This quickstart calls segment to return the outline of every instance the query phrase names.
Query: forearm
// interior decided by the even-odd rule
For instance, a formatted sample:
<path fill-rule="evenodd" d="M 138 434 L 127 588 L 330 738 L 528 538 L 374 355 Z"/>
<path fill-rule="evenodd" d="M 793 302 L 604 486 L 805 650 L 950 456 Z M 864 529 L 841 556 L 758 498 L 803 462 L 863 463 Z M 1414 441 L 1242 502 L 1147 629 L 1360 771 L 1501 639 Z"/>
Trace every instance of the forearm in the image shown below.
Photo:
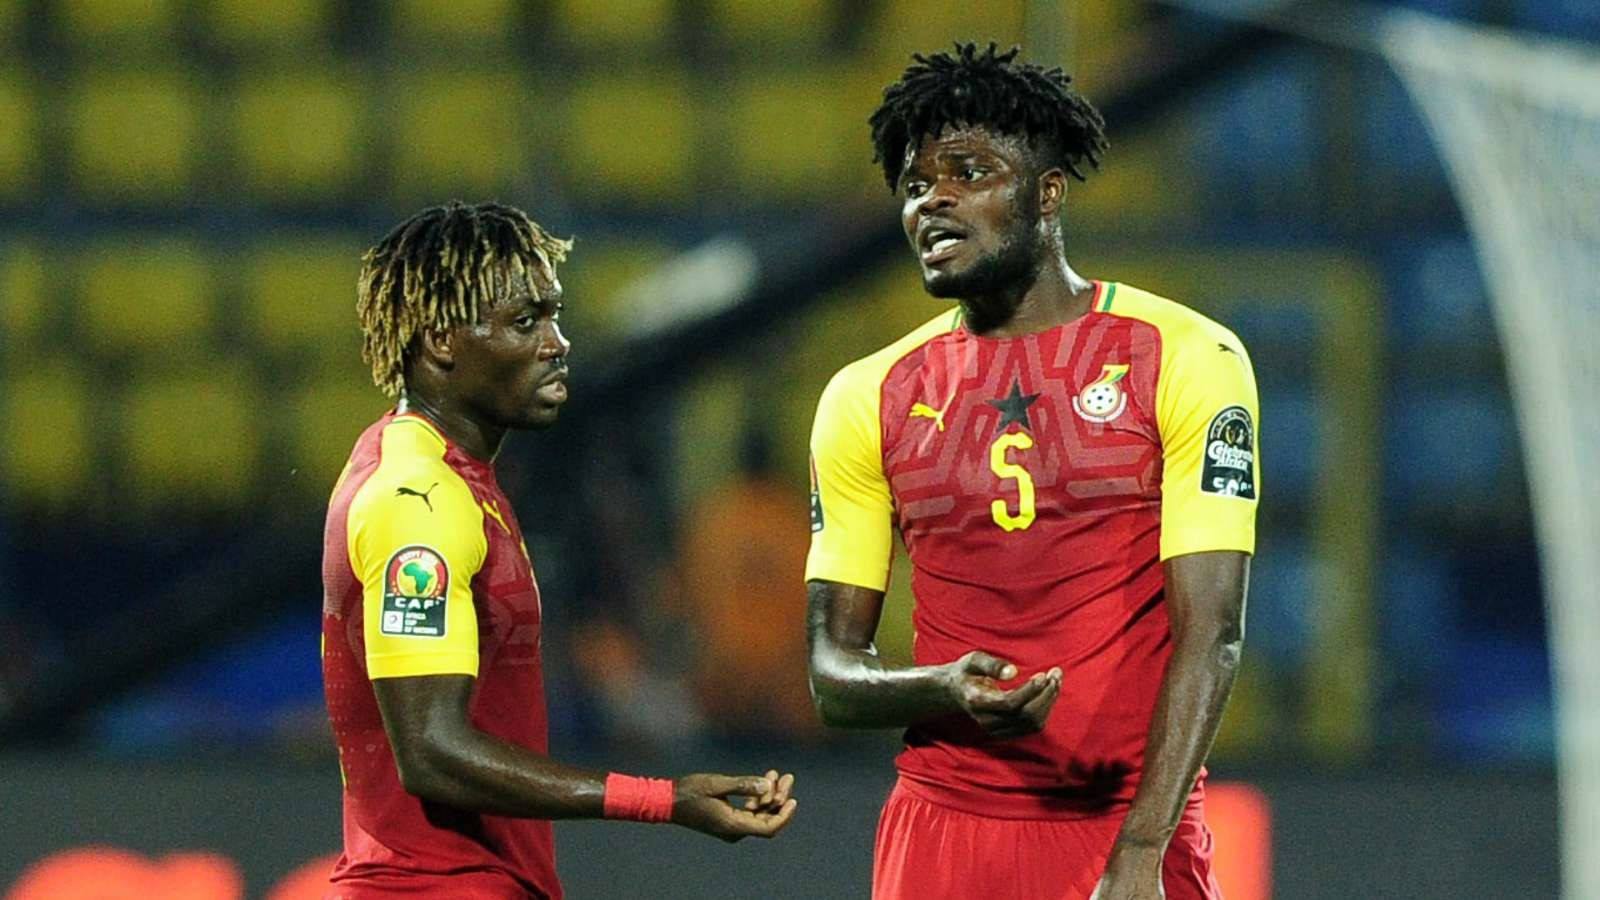
<path fill-rule="evenodd" d="M 1148 734 L 1141 780 L 1117 840 L 1118 847 L 1164 850 L 1178 824 L 1201 767 L 1215 737 L 1236 674 L 1242 650 L 1242 631 L 1232 623 L 1213 623 L 1175 637 L 1174 648 L 1163 679 Z"/>
<path fill-rule="evenodd" d="M 949 678 L 943 666 L 899 667 L 887 664 L 871 649 L 847 649 L 838 647 L 825 639 L 813 643 L 810 661 L 811 689 L 820 716 L 827 725 L 850 728 L 883 728 L 902 727 L 961 711 L 949 686 Z"/>
<path fill-rule="evenodd" d="M 563 764 L 538 753 L 466 727 L 429 742 L 407 754 L 401 765 L 402 782 L 408 792 L 426 800 L 473 812 L 539 819 L 596 818 L 603 816 L 606 774 Z"/>

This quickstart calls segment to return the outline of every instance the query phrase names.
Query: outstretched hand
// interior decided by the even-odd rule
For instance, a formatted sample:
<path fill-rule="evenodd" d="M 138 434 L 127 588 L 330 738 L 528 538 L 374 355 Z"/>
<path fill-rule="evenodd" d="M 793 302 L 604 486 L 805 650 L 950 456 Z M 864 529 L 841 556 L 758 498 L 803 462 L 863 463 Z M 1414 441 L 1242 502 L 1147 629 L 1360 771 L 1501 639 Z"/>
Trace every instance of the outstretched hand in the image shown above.
<path fill-rule="evenodd" d="M 769 770 L 765 776 L 732 776 L 716 774 L 692 774 L 676 779 L 672 822 L 732 843 L 749 836 L 770 838 L 783 829 L 793 817 L 798 802 L 790 796 L 794 781 L 793 773 L 780 775 L 776 770 Z M 742 809 L 730 804 L 729 797 L 745 797 Z"/>
<path fill-rule="evenodd" d="M 1016 665 L 975 649 L 949 665 L 951 685 L 956 701 L 989 736 L 996 738 L 1013 738 L 1038 733 L 1043 727 L 1060 691 L 1062 675 L 1059 667 L 1035 674 L 1021 684 L 1008 690 L 1000 687 L 998 682 L 1016 678 Z"/>

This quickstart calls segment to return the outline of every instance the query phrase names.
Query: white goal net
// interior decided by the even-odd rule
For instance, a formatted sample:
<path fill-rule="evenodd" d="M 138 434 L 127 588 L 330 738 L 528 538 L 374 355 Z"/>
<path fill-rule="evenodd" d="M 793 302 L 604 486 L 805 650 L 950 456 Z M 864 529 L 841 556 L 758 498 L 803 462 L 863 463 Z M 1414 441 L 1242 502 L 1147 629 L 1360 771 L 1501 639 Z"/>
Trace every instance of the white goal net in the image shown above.
<path fill-rule="evenodd" d="M 1561 807 L 1563 896 L 1600 899 L 1600 49 L 1524 34 L 1478 28 L 1407 13 L 1387 17 L 1381 30 L 1382 49 L 1422 111 L 1465 213 L 1495 309 L 1524 446 L 1544 575 L 1553 675 Z"/>

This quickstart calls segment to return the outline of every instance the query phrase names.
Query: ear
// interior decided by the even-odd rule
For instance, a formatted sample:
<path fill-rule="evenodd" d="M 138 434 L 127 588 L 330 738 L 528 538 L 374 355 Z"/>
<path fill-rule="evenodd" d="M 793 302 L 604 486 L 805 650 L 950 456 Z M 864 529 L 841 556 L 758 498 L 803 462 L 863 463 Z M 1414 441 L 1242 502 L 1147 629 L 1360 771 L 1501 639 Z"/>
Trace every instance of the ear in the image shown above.
<path fill-rule="evenodd" d="M 423 356 L 442 369 L 449 369 L 453 367 L 453 350 L 452 335 L 450 331 L 442 331 L 424 330 L 420 337 L 420 346 Z"/>
<path fill-rule="evenodd" d="M 1052 168 L 1042 172 L 1038 179 L 1038 191 L 1041 217 L 1051 218 L 1058 214 L 1065 201 L 1068 185 L 1068 175 L 1060 168 Z"/>

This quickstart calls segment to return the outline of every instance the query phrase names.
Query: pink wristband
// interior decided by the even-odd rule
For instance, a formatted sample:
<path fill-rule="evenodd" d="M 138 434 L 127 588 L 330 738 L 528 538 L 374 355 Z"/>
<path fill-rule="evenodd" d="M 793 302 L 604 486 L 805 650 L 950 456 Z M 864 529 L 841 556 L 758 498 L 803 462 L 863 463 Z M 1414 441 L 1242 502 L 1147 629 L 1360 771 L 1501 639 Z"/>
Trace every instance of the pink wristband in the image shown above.
<path fill-rule="evenodd" d="M 614 772 L 607 775 L 605 784 L 603 815 L 609 819 L 620 819 L 653 823 L 665 823 L 671 820 L 675 795 L 674 785 L 671 780 L 630 776 Z"/>

